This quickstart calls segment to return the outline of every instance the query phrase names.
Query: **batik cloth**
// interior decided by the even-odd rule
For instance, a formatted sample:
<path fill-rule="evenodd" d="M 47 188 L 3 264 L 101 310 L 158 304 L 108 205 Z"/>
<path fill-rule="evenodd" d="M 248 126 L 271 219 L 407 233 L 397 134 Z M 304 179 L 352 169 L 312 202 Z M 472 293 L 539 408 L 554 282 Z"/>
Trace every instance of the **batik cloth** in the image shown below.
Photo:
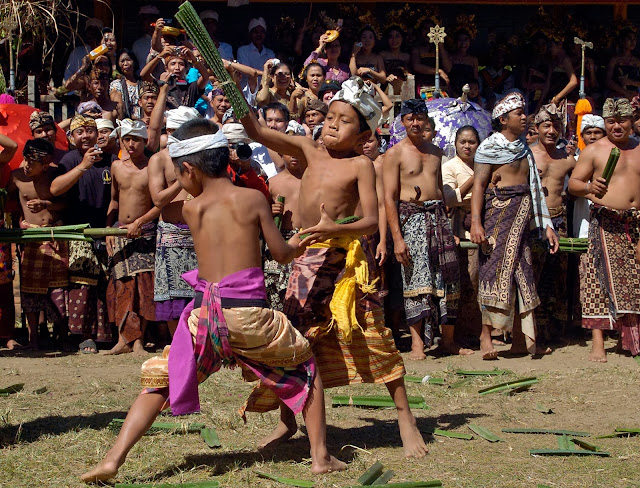
<path fill-rule="evenodd" d="M 21 293 L 46 294 L 50 288 L 66 287 L 69 283 L 68 263 L 69 259 L 67 242 L 51 240 L 39 242 L 25 242 L 23 246 L 21 266 Z M 52 226 L 40 226 L 21 221 L 20 225 L 21 229 L 48 227 Z"/>
<path fill-rule="evenodd" d="M 594 205 L 592 209 L 589 230 L 589 247 L 585 259 L 581 261 L 581 282 L 582 326 L 587 329 L 616 330 L 621 331 L 622 347 L 633 355 L 640 355 L 640 266 L 635 259 L 635 251 L 640 239 L 640 209 L 619 210 Z"/>
<path fill-rule="evenodd" d="M 512 329 L 516 305 L 522 322 L 522 327 L 528 350 L 535 348 L 535 322 L 532 311 L 541 303 L 536 290 L 531 248 L 531 235 L 529 223 L 531 219 L 531 193 L 528 185 L 517 185 L 505 187 L 495 187 L 485 191 L 484 226 L 487 242 L 480 246 L 479 263 L 479 279 L 478 300 L 481 308 L 483 324 L 500 329 Z"/>
<path fill-rule="evenodd" d="M 295 413 L 300 413 L 306 404 L 315 378 L 316 366 L 309 344 L 300 333 L 295 330 L 283 313 L 266 308 L 266 291 L 261 268 L 250 268 L 232 274 L 224 278 L 218 283 L 209 283 L 198 278 L 198 269 L 187 273 L 182 277 L 195 288 L 196 297 L 184 310 L 174 336 L 168 358 L 169 397 L 173 415 L 180 415 L 199 411 L 198 384 L 223 366 L 228 367 L 241 366 L 245 379 L 259 381 L 246 404 L 240 411 L 243 416 L 246 411 L 265 412 L 265 406 L 277 408 L 279 398 Z"/>
<path fill-rule="evenodd" d="M 162 321 L 178 319 L 187 303 L 195 296 L 193 289 L 182 279 L 181 275 L 198 267 L 191 232 L 186 224 L 175 224 L 159 221 L 157 230 L 154 285 L 154 300 L 156 304 L 156 320 Z"/>
<path fill-rule="evenodd" d="M 267 295 L 270 306 L 273 310 L 283 311 L 283 308 L 289 277 L 292 267 L 292 263 L 282 264 L 278 263 L 272 256 L 267 246 L 263 255 L 264 259 L 263 266 L 265 283 L 267 291 Z M 294 229 L 290 230 L 281 230 L 282 237 L 287 241 L 296 234 L 297 230 Z"/>
<path fill-rule="evenodd" d="M 541 303 L 535 310 L 535 317 L 538 340 L 548 343 L 558 339 L 564 332 L 564 327 L 569 317 L 568 303 L 569 299 L 568 292 L 568 253 L 562 253 L 550 254 L 545 246 L 540 245 L 534 247 L 534 267 L 536 275 L 536 287 Z M 559 237 L 568 237 L 567 228 L 567 218 L 566 207 L 563 203 L 560 207 L 549 208 L 550 216 L 556 231 Z"/>
<path fill-rule="evenodd" d="M 434 329 L 440 324 L 452 323 L 457 315 L 460 286 L 460 277 L 455 243 L 443 201 L 436 200 L 417 203 L 400 201 L 398 207 L 401 231 L 409 253 L 409 266 L 402 266 L 403 290 L 406 320 L 409 325 L 424 320 L 424 340 L 427 347 L 433 344 Z"/>
<path fill-rule="evenodd" d="M 113 338 L 113 331 L 107 320 L 106 295 L 108 258 L 104 240 L 96 240 L 95 242 L 69 241 L 69 278 L 70 284 L 68 292 L 68 323 L 70 334 L 90 336 L 97 342 L 111 342 Z"/>
<path fill-rule="evenodd" d="M 21 309 L 26 313 L 38 313 L 43 311 L 47 319 L 51 321 L 57 321 L 67 317 L 68 291 L 64 288 L 49 288 L 45 294 L 28 293 L 24 292 L 21 293 Z"/>
<path fill-rule="evenodd" d="M 142 226 L 141 236 L 134 239 L 114 236 L 114 249 L 110 265 L 111 277 L 107 286 L 106 297 L 109 321 L 115 324 L 123 338 L 128 343 L 143 338 L 142 319 L 149 321 L 156 321 L 155 310 L 155 304 L 153 300 L 154 287 L 155 243 L 156 228 L 154 223 L 148 223 Z"/>
<path fill-rule="evenodd" d="M 0 285 L 4 285 L 12 283 L 14 275 L 13 270 L 13 264 L 12 255 L 11 244 L 5 243 L 0 243 Z"/>
<path fill-rule="evenodd" d="M 318 364 L 318 368 L 325 388 L 362 383 L 388 383 L 404 376 L 405 371 L 402 359 L 396 348 L 392 333 L 384 324 L 383 300 L 378 290 L 368 287 L 364 291 L 360 286 L 355 287 L 355 313 L 358 326 L 351 330 L 350 342 L 346 340 L 340 327 L 331 327 L 333 312 L 331 306 L 336 282 L 344 275 L 347 258 L 347 248 L 327 247 L 308 247 L 302 256 L 294 260 L 286 296 L 284 310 L 296 328 L 309 339 Z M 368 268 L 370 275 L 367 280 L 370 284 L 375 281 L 376 263 L 369 263 Z"/>

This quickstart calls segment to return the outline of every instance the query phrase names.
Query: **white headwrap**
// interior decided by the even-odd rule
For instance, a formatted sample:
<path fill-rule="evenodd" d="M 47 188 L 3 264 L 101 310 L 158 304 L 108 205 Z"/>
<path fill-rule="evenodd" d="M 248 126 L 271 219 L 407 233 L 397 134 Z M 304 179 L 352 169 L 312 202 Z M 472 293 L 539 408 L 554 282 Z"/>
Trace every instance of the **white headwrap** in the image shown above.
<path fill-rule="evenodd" d="M 103 129 L 109 129 L 114 130 L 115 128 L 114 124 L 111 120 L 107 119 L 96 119 L 96 123 L 97 127 L 98 130 Z"/>
<path fill-rule="evenodd" d="M 118 127 L 114 129 L 110 135 L 111 138 L 124 137 L 128 135 L 144 139 L 148 139 L 148 134 L 146 124 L 140 120 L 124 119 L 122 120 L 116 120 Z"/>
<path fill-rule="evenodd" d="M 364 81 L 360 77 L 354 76 L 343 82 L 340 90 L 334 96 L 329 103 L 329 107 L 335 101 L 342 101 L 348 103 L 363 116 L 372 132 L 376 130 L 382 115 L 381 109 L 379 105 L 369 93 Z"/>
<path fill-rule="evenodd" d="M 261 17 L 257 18 L 252 18 L 249 23 L 248 28 L 249 32 L 255 28 L 255 27 L 260 26 L 266 31 L 267 30 L 267 26 L 265 20 Z"/>
<path fill-rule="evenodd" d="M 196 119 L 200 116 L 199 112 L 194 107 L 180 106 L 178 108 L 166 111 L 165 113 L 166 121 L 166 129 L 177 129 L 184 123 L 190 120 Z"/>
<path fill-rule="evenodd" d="M 492 119 L 496 119 L 499 117 L 504 115 L 513 110 L 520 108 L 524 108 L 525 104 L 524 96 L 518 92 L 511 92 L 504 97 L 495 104 L 492 114 Z"/>
<path fill-rule="evenodd" d="M 170 157 L 175 158 L 181 157 L 200 152 L 206 150 L 224 147 L 228 147 L 228 141 L 222 130 L 218 130 L 215 134 L 208 134 L 183 140 L 179 140 L 172 136 L 168 137 L 167 145 Z"/>
<path fill-rule="evenodd" d="M 581 135 L 586 130 L 590 128 L 598 128 L 603 130 L 604 133 L 605 129 L 604 120 L 601 116 L 591 114 L 587 114 L 582 116 L 580 131 Z"/>
<path fill-rule="evenodd" d="M 291 134 L 300 136 L 304 136 L 307 134 L 306 133 L 302 125 L 296 121 L 294 120 L 290 120 L 292 121 L 289 121 L 288 125 L 285 131 L 286 134 Z"/>
<path fill-rule="evenodd" d="M 243 125 L 239 123 L 230 123 L 223 125 L 222 130 L 229 143 L 249 143 L 253 141 L 248 137 Z"/>

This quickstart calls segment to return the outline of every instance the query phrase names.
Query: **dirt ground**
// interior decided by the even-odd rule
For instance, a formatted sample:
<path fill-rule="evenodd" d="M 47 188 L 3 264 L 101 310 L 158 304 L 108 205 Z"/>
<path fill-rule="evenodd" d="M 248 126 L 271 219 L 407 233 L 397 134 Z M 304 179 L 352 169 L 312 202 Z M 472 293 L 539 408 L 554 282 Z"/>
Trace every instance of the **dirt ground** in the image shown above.
<path fill-rule="evenodd" d="M 331 408 L 331 395 L 387 394 L 383 385 L 358 385 L 326 391 L 328 441 L 331 451 L 350 464 L 346 472 L 313 477 L 310 472 L 307 440 L 303 426 L 290 442 L 268 452 L 258 452 L 253 446 L 276 425 L 277 414 L 250 414 L 246 426 L 236 414 L 252 386 L 241 381 L 239 371 L 222 370 L 200 386 L 202 413 L 178 421 L 201 422 L 216 429 L 223 447 L 210 450 L 197 434 L 157 434 L 144 437 L 131 452 L 116 481 L 173 483 L 218 480 L 223 487 L 259 487 L 284 486 L 257 477 L 256 471 L 314 481 L 318 487 L 344 487 L 358 485 L 357 478 L 377 460 L 396 473 L 391 482 L 441 479 L 444 487 L 535 487 L 540 484 L 552 487 L 640 487 L 640 437 L 587 439 L 610 453 L 612 457 L 532 457 L 529 449 L 558 449 L 556 436 L 501 433 L 501 429 L 513 427 L 576 430 L 598 435 L 612 433 L 616 427 L 640 428 L 640 365 L 631 357 L 610 353 L 607 365 L 587 362 L 588 344 L 574 343 L 540 359 L 502 357 L 497 361 L 483 363 L 478 352 L 470 357 L 429 357 L 424 362 L 409 361 L 403 353 L 408 374 L 444 378 L 446 386 L 407 384 L 409 395 L 423 397 L 431 409 L 414 411 L 420 428 L 429 444 L 430 454 L 423 460 L 404 460 L 394 410 L 361 409 L 352 407 Z M 23 392 L 0 398 L 0 487 L 83 487 L 78 476 L 100 460 L 116 438 L 107 425 L 112 418 L 122 418 L 139 391 L 139 368 L 144 358 L 128 355 L 116 357 L 54 353 L 13 353 L 0 350 L 0 388 L 17 383 L 25 383 Z M 540 381 L 528 390 L 512 394 L 478 395 L 478 389 L 500 382 L 535 375 Z M 436 428 L 470 434 L 469 423 L 479 424 L 504 438 L 506 442 L 490 443 L 476 436 L 470 441 L 429 435 Z M 487 370 L 495 367 L 510 371 L 503 377 L 478 377 L 459 387 L 449 386 L 461 379 L 454 370 Z M 554 411 L 546 416 L 536 409 L 538 403 Z M 614 341 L 606 343 L 613 352 Z M 45 387 L 46 393 L 34 392 Z M 170 415 L 160 420 L 172 421 Z"/>

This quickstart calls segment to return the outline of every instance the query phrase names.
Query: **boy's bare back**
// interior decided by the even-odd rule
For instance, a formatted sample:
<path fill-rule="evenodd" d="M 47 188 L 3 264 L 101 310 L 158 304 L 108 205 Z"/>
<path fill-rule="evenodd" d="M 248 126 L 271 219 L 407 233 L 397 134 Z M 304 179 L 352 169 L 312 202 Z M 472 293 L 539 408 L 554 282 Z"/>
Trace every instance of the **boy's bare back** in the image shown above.
<path fill-rule="evenodd" d="M 387 152 L 384 164 L 392 168 L 398 179 L 399 201 L 409 201 L 413 199 L 420 201 L 435 200 L 443 200 L 443 196 L 441 188 L 441 165 L 442 151 L 432 143 L 425 141 L 421 147 L 416 147 L 409 138 L 405 138 Z M 415 186 L 420 188 L 420 195 L 417 199 Z"/>
<path fill-rule="evenodd" d="M 113 187 L 112 195 L 117 197 L 118 203 L 118 221 L 122 225 L 131 223 L 138 218 L 146 214 L 153 206 L 149 190 L 149 184 L 147 164 L 136 165 L 130 160 L 117 160 L 112 163 L 111 170 L 113 181 Z"/>

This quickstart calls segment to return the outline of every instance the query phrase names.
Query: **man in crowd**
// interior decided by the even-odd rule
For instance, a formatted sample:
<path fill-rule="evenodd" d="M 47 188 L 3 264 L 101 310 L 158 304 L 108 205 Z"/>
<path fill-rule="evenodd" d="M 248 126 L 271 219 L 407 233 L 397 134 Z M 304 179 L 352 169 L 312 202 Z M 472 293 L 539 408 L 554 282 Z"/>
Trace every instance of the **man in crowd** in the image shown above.
<path fill-rule="evenodd" d="M 160 15 L 159 9 L 154 5 L 142 5 L 139 10 L 140 30 L 145 34 L 133 43 L 132 49 L 138 61 L 138 65 L 141 67 L 145 66 L 149 52 L 151 48 L 151 37 L 154 31 L 154 26 L 152 25 Z"/>
<path fill-rule="evenodd" d="M 88 18 L 85 23 L 85 35 L 86 43 L 79 39 L 82 44 L 75 47 L 68 59 L 63 78 L 66 81 L 75 73 L 79 70 L 82 65 L 83 58 L 92 50 L 99 46 L 102 38 L 102 30 L 104 26 L 103 22 L 96 18 Z"/>
<path fill-rule="evenodd" d="M 237 53 L 237 57 L 238 63 L 251 67 L 257 70 L 261 70 L 267 61 L 275 58 L 274 52 L 270 49 L 263 45 L 266 38 L 267 30 L 267 26 L 264 19 L 261 17 L 251 19 L 248 26 L 250 42 L 249 44 L 239 47 Z M 246 77 L 243 77 L 243 84 L 246 84 Z"/>
<path fill-rule="evenodd" d="M 198 14 L 203 23 L 209 35 L 216 46 L 222 59 L 233 61 L 234 58 L 231 44 L 221 42 L 217 39 L 217 35 L 219 19 L 219 13 L 213 10 L 206 10 Z"/>
<path fill-rule="evenodd" d="M 537 168 L 529 149 L 520 138 L 526 128 L 525 101 L 520 93 L 511 93 L 495 104 L 491 119 L 496 132 L 482 142 L 476 153 L 471 205 L 471 240 L 480 246 L 479 265 L 479 287 L 478 298 L 482 313 L 481 353 L 484 360 L 497 359 L 498 353 L 492 345 L 491 331 L 495 328 L 502 330 L 513 330 L 512 353 L 544 354 L 549 351 L 536 346 L 536 331 L 533 310 L 541 303 L 536 290 L 531 254 L 531 227 L 540 229 L 539 235 L 548 239 L 551 254 L 558 250 L 558 241 L 550 219 Z"/>
<path fill-rule="evenodd" d="M 640 287 L 636 285 L 640 280 L 640 145 L 630 138 L 633 132 L 633 112 L 629 99 L 607 99 L 603 107 L 606 136 L 587 146 L 581 153 L 569 183 L 569 190 L 574 196 L 585 197 L 593 202 L 589 231 L 589 247 L 586 258 L 581 264 L 581 278 L 582 327 L 592 330 L 592 349 L 588 359 L 595 362 L 606 362 L 604 343 L 604 330 L 618 331 L 622 348 L 635 356 L 640 354 Z M 613 148 L 619 149 L 620 156 L 609 182 L 602 176 Z"/>
<path fill-rule="evenodd" d="M 37 110 L 30 115 L 29 124 L 33 139 L 44 138 L 55 145 L 56 139 L 57 127 L 51 114 L 47 112 Z M 54 153 L 51 165 L 57 166 L 57 165 L 66 153 L 65 151 L 54 147 Z"/>

